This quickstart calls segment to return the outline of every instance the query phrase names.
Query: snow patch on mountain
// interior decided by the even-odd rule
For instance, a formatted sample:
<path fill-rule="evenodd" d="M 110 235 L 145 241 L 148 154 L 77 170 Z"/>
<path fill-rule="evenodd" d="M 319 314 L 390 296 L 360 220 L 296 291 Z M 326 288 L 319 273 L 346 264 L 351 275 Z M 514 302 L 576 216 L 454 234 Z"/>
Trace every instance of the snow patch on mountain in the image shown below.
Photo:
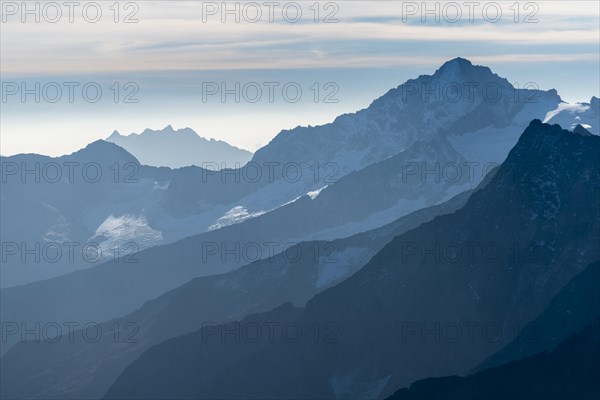
<path fill-rule="evenodd" d="M 548 112 L 543 119 L 543 123 L 558 124 L 564 129 L 573 130 L 579 124 L 581 125 L 591 133 L 595 135 L 600 135 L 600 100 L 593 96 L 589 103 L 578 103 L 572 104 L 564 102 L 559 104 L 556 108 Z"/>
<path fill-rule="evenodd" d="M 96 230 L 94 234 L 88 241 L 91 250 L 95 251 L 95 245 L 99 246 L 102 252 L 101 255 L 103 259 L 113 257 L 116 253 L 119 257 L 131 254 L 141 249 L 149 247 L 162 240 L 162 236 L 161 232 L 152 228 L 144 215 L 131 215 L 127 214 L 115 217 L 111 213 Z"/>
<path fill-rule="evenodd" d="M 265 211 L 261 211 L 252 213 L 248 212 L 248 209 L 242 206 L 236 206 L 228 211 L 213 224 L 208 228 L 209 231 L 221 228 L 228 225 L 241 222 L 249 218 L 255 217 L 261 215 L 265 213 Z"/>
<path fill-rule="evenodd" d="M 319 189 L 313 191 L 307 192 L 307 195 L 313 200 L 319 195 L 322 190 L 328 187 L 328 185 L 325 186 Z"/>
<path fill-rule="evenodd" d="M 56 222 L 44 233 L 42 237 L 44 242 L 55 242 L 62 243 L 71 241 L 69 237 L 70 228 L 70 224 L 66 217 L 55 207 L 47 203 L 42 203 L 42 205 L 48 208 L 55 214 Z"/>
<path fill-rule="evenodd" d="M 557 108 L 553 110 L 548 112 L 542 122 L 546 123 L 559 114 L 559 113 L 566 112 L 570 114 L 576 114 L 584 112 L 590 109 L 591 106 L 580 103 L 572 104 L 564 102 L 560 104 Z"/>

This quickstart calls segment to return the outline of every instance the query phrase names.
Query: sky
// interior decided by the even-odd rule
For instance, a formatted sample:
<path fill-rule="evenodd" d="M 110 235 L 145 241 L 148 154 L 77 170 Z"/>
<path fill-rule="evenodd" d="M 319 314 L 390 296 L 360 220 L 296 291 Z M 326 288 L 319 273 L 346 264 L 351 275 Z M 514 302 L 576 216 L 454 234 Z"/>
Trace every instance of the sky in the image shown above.
<path fill-rule="evenodd" d="M 0 79 L 2 86 L 0 121 L 0 154 L 37 153 L 55 156 L 70 153 L 97 139 L 108 137 L 115 129 L 124 134 L 171 125 L 175 128 L 191 127 L 202 136 L 223 140 L 252 152 L 268 143 L 279 131 L 301 125 L 319 125 L 332 120 L 338 115 L 366 107 L 376 98 L 410 78 L 433 73 L 443 62 L 459 56 L 490 68 L 516 85 L 533 85 L 541 89 L 556 89 L 565 102 L 587 101 L 600 93 L 600 1 L 477 2 L 317 1 L 278 2 L 122 1 L 75 2 L 71 9 L 62 2 L 27 2 L 1 1 L 0 48 Z"/>

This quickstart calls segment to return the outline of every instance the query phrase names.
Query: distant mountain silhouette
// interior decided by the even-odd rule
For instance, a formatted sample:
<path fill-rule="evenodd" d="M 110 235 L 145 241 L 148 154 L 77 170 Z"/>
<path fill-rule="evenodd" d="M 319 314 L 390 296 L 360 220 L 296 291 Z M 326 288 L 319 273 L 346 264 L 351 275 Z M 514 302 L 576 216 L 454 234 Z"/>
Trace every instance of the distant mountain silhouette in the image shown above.
<path fill-rule="evenodd" d="M 221 250 L 257 244 L 263 253 L 268 253 L 264 243 L 275 243 L 280 251 L 285 244 L 315 239 L 335 239 L 382 226 L 411 212 L 443 202 L 454 195 L 471 188 L 478 180 L 470 179 L 466 173 L 460 174 L 456 179 L 446 180 L 437 175 L 424 177 L 419 173 L 407 175 L 403 166 L 412 162 L 428 168 L 462 162 L 462 157 L 443 140 L 424 142 L 418 142 L 402 153 L 347 175 L 334 184 L 325 188 L 315 198 L 305 195 L 284 206 L 242 222 L 188 237 L 172 243 L 143 250 L 136 254 L 136 263 L 116 263 L 111 260 L 77 274 L 66 275 L 20 287 L 8 288 L 0 292 L 2 316 L 3 320 L 58 322 L 90 319 L 100 321 L 132 312 L 145 302 L 196 277 L 223 273 L 244 265 L 249 262 L 240 256 L 221 256 Z M 207 244 L 218 244 L 219 254 L 203 259 Z M 105 287 L 112 287 L 110 299 L 106 300 Z M 73 295 L 80 299 L 73 303 Z M 137 287 L 135 291 L 128 289 L 133 286 Z"/>
<path fill-rule="evenodd" d="M 324 188 L 313 198 L 306 194 L 283 206 L 235 224 L 224 222 L 218 229 L 191 236 L 179 241 L 137 253 L 138 263 L 125 265 L 111 262 L 99 266 L 82 274 L 59 277 L 50 281 L 36 283 L 32 286 L 5 290 L 1 293 L 3 317 L 25 321 L 67 321 L 84 319 L 105 320 L 131 312 L 147 301 L 196 277 L 226 272 L 248 263 L 238 257 L 213 257 L 207 262 L 202 262 L 203 244 L 218 243 L 222 248 L 255 243 L 276 243 L 280 245 L 315 239 L 335 239 L 384 225 L 413 211 L 440 203 L 463 191 L 474 188 L 481 181 L 482 165 L 472 174 L 464 167 L 470 160 L 465 159 L 441 133 L 425 141 L 416 141 L 407 149 L 391 157 L 347 174 L 334 183 Z M 180 200 L 196 189 L 206 192 L 218 193 L 219 183 L 214 181 L 194 185 L 195 179 L 187 175 L 191 169 L 175 170 L 168 190 Z M 256 193 L 258 202 L 281 186 L 275 183 Z M 463 168 L 456 176 L 444 177 L 441 169 L 453 165 Z M 105 301 L 104 287 L 113 287 L 111 301 Z M 82 300 L 72 305 L 72 297 L 76 292 L 82 294 Z M 279 182 L 287 193 L 287 187 L 296 187 L 296 183 Z M 48 293 L 46 297 L 32 296 L 34 292 Z M 407 173 L 407 166 L 416 168 L 415 173 Z M 130 285 L 136 285 L 137 291 L 126 290 Z M 439 172 L 427 175 L 426 170 Z M 238 205 L 241 213 L 248 211 Z M 173 190 L 176 181 L 179 189 Z M 179 260 L 174 266 L 171 260 Z"/>
<path fill-rule="evenodd" d="M 284 307 L 243 319 L 239 324 L 243 326 L 271 321 L 275 323 L 294 321 L 302 332 L 313 332 L 315 326 L 334 325 L 334 341 L 315 340 L 312 334 L 304 334 L 295 342 L 280 336 L 273 342 L 264 336 L 255 341 L 227 341 L 217 332 L 231 332 L 237 326 L 231 321 L 215 333 L 206 329 L 170 340 L 149 349 L 125 369 L 107 393 L 106 398 L 236 398 L 249 396 L 259 398 L 372 398 L 388 396 L 400 387 L 425 377 L 464 374 L 514 339 L 514 329 L 530 322 L 547 307 L 553 297 L 584 267 L 600 258 L 600 212 L 597 203 L 600 193 L 600 137 L 579 135 L 533 120 L 490 182 L 471 196 L 464 207 L 453 213 L 440 216 L 395 238 L 373 257 L 369 263 L 343 282 L 318 294 L 303 308 Z M 496 251 L 486 257 L 479 248 L 493 247 Z M 491 324 L 500 334 L 481 333 Z M 467 334 L 466 326 L 477 328 L 475 336 Z M 463 327 L 462 335 L 456 336 L 456 327 Z"/>
<path fill-rule="evenodd" d="M 164 166 L 172 168 L 179 168 L 194 165 L 203 167 L 207 163 L 219 168 L 224 165 L 230 168 L 239 168 L 248 162 L 252 157 L 252 153 L 230 145 L 223 141 L 203 138 L 190 128 L 174 130 L 170 124 L 161 130 L 146 129 L 140 134 L 133 133 L 129 135 L 122 135 L 115 130 L 106 140 L 122 147 L 137 157 L 143 165 Z"/>

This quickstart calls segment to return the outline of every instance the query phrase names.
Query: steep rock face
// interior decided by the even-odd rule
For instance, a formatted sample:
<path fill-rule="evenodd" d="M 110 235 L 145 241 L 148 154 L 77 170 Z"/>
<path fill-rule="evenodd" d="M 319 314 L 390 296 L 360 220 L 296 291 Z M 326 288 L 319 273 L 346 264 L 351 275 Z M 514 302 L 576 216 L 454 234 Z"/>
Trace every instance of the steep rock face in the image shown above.
<path fill-rule="evenodd" d="M 265 398 L 313 398 L 384 397 L 413 381 L 431 376 L 464 374 L 514 339 L 515 329 L 528 323 L 544 309 L 565 284 L 586 266 L 600 258 L 600 216 L 597 204 L 600 193 L 600 137 L 585 137 L 534 120 L 528 127 L 488 185 L 472 195 L 462 209 L 434 220 L 395 238 L 364 267 L 344 282 L 315 296 L 302 311 L 295 311 L 294 319 L 305 333 L 326 325 L 329 329 L 316 342 L 313 335 L 304 335 L 296 342 L 280 337 L 272 343 L 263 338 L 255 342 L 243 341 L 235 343 L 212 336 L 205 330 L 166 342 L 148 350 L 125 370 L 108 392 L 107 398 L 233 398 L 247 396 Z M 240 321 L 243 327 L 270 316 L 266 313 Z"/>

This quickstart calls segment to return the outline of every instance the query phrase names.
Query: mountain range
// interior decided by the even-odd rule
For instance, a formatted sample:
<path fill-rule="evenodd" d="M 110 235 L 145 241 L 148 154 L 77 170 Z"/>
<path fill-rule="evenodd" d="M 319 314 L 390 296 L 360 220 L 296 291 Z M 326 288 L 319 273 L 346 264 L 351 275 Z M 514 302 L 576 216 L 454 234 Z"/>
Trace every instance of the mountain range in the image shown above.
<path fill-rule="evenodd" d="M 142 164 L 151 166 L 177 168 L 195 165 L 205 167 L 210 164 L 211 168 L 220 169 L 224 167 L 233 168 L 239 168 L 248 162 L 253 157 L 251 152 L 232 146 L 223 141 L 203 138 L 190 128 L 176 130 L 170 124 L 161 130 L 146 129 L 140 134 L 132 133 L 128 135 L 122 135 L 115 130 L 106 140 L 120 146 L 135 156 Z"/>
<path fill-rule="evenodd" d="M 489 69 L 459 57 L 447 62 L 430 75 L 422 75 L 388 91 L 363 110 L 339 116 L 329 124 L 284 130 L 254 154 L 197 135 L 192 129 L 150 131 L 124 136 L 117 132 L 70 155 L 55 158 L 31 154 L 2 157 L 1 207 L 12 211 L 1 216 L 2 252 L 0 314 L 3 330 L 0 357 L 2 398 L 91 399 L 104 398 L 418 398 L 572 396 L 600 393 L 589 378 L 596 370 L 592 363 L 598 341 L 597 275 L 600 256 L 600 103 L 595 96 L 587 103 L 565 104 L 555 90 L 519 89 Z M 31 328 L 75 325 L 73 332 L 59 334 L 55 340 L 31 340 Z M 569 368 L 578 373 L 580 392 L 571 390 Z M 97 340 L 88 340 L 88 324 L 103 332 Z M 531 390 L 498 390 L 501 381 Z M 538 383 L 549 380 L 562 384 L 564 392 Z M 66 254 L 68 243 L 78 244 L 72 260 Z M 90 260 L 89 245 L 101 254 Z M 60 248 L 58 260 L 48 255 Z"/>
<path fill-rule="evenodd" d="M 200 329 L 205 322 L 219 323 L 238 319 L 254 313 L 267 311 L 288 301 L 302 307 L 314 295 L 342 281 L 354 273 L 395 236 L 432 219 L 436 216 L 454 211 L 463 206 L 472 191 L 467 191 L 440 205 L 418 210 L 383 227 L 334 241 L 315 241 L 299 243 L 288 251 L 252 263 L 232 272 L 194 279 L 146 303 L 139 309 L 127 315 L 106 322 L 101 325 L 102 331 L 110 331 L 113 326 L 135 326 L 135 341 L 130 343 L 115 342 L 110 334 L 97 342 L 89 343 L 78 329 L 73 340 L 64 337 L 57 343 L 34 341 L 19 343 L 2 358 L 3 367 L 12 372 L 2 375 L 3 395 L 7 397 L 70 398 L 100 398 L 126 366 L 151 346 L 168 339 Z"/>
<path fill-rule="evenodd" d="M 383 397 L 413 381 L 432 376 L 464 374 L 510 342 L 516 327 L 526 325 L 546 308 L 554 296 L 577 274 L 600 256 L 600 218 L 596 204 L 600 194 L 599 139 L 594 136 L 583 136 L 534 120 L 489 183 L 471 196 L 463 208 L 450 214 L 440 216 L 393 239 L 356 273 L 339 284 L 318 294 L 303 307 L 283 306 L 266 313 L 249 316 L 237 323 L 243 326 L 262 326 L 267 322 L 280 326 L 294 325 L 298 331 L 311 333 L 315 326 L 334 326 L 332 341 L 315 341 L 313 335 L 304 335 L 293 341 L 281 334 L 273 342 L 263 335 L 256 340 L 236 340 L 222 332 L 237 332 L 235 323 L 220 324 L 220 331 L 206 328 L 191 334 L 168 340 L 148 350 L 127 367 L 108 392 L 106 398 L 237 398 L 246 396 L 264 398 L 362 398 Z M 457 335 L 456 329 L 478 328 L 475 335 Z M 294 360 L 287 368 L 280 368 L 284 360 Z M 486 256 L 486 245 L 495 251 Z"/>
<path fill-rule="evenodd" d="M 110 148 L 98 142 L 81 151 L 57 160 L 26 155 L 1 158 L 1 164 L 63 163 L 81 159 L 81 164 L 104 163 L 105 176 L 115 175 L 110 166 L 119 165 L 119 181 L 130 178 L 126 185 L 119 185 L 123 197 L 95 196 L 103 204 L 81 213 L 80 196 L 56 197 L 76 187 L 79 193 L 87 190 L 86 182 L 53 182 L 39 185 L 12 179 L 2 195 L 3 206 L 13 209 L 12 217 L 3 226 L 3 236 L 13 242 L 46 243 L 55 238 L 80 242 L 135 243 L 137 249 L 173 242 L 183 238 L 250 219 L 330 187 L 346 175 L 390 158 L 396 159 L 396 166 L 380 164 L 379 168 L 393 168 L 406 175 L 409 171 L 415 176 L 427 175 L 427 168 L 440 169 L 427 179 L 444 179 L 443 187 L 429 184 L 403 199 L 388 198 L 386 211 L 381 205 L 363 212 L 362 221 L 351 213 L 343 213 L 364 223 L 343 232 L 317 232 L 334 226 L 312 228 L 317 238 L 334 239 L 388 223 L 417 208 L 441 202 L 464 190 L 475 187 L 491 167 L 502 162 L 529 121 L 534 118 L 559 118 L 566 110 L 547 116 L 564 105 L 554 90 L 547 91 L 516 89 L 505 79 L 493 74 L 489 68 L 471 64 L 468 60 L 457 58 L 444 64 L 432 75 L 423 75 L 389 91 L 364 110 L 341 116 L 329 124 L 280 132 L 269 144 L 258 151 L 244 167 L 219 171 L 195 166 L 176 169 L 161 168 L 151 172 L 130 154 L 120 150 L 130 162 L 112 163 L 99 147 Z M 16 286 L 91 266 L 72 263 L 60 268 L 32 268 L 16 261 L 16 265 L 2 270 L 2 287 Z M 427 94 L 430 88 L 471 87 L 476 80 L 478 88 L 493 84 L 501 94 L 499 99 L 491 99 L 481 90 L 458 92 L 458 101 L 451 102 Z M 189 130 L 146 131 L 137 137 L 192 137 L 196 134 Z M 375 166 L 355 178 L 370 181 L 369 173 L 381 175 Z M 31 220 L 25 216 L 29 209 L 39 209 L 43 217 Z M 446 179 L 445 174 L 458 175 L 459 179 Z M 23 239 L 18 232 L 28 232 Z M 381 196 L 368 196 L 370 201 Z M 364 215 L 372 211 L 379 214 Z"/>

